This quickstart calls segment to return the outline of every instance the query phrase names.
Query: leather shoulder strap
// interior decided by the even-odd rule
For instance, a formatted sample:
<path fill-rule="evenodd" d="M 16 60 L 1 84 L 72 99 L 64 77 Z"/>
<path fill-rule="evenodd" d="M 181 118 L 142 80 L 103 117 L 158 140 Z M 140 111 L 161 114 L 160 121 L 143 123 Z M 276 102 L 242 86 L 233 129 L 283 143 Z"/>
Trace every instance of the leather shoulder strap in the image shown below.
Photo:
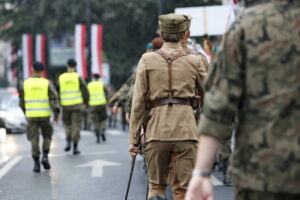
<path fill-rule="evenodd" d="M 180 52 L 174 56 L 168 56 L 161 50 L 159 50 L 154 52 L 157 53 L 160 55 L 167 61 L 168 65 L 169 88 L 169 93 L 168 97 L 170 102 L 172 102 L 173 96 L 173 83 L 172 66 L 172 62 L 180 57 L 189 55 L 187 53 L 182 51 L 183 52 Z"/>

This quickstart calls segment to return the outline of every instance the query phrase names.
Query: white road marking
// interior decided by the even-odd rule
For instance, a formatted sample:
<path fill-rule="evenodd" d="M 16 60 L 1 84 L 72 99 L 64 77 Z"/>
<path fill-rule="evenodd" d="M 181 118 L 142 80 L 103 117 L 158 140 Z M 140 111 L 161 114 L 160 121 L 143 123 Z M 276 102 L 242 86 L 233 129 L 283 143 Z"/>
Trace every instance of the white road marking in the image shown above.
<path fill-rule="evenodd" d="M 81 153 L 80 155 L 84 156 L 87 155 L 101 155 L 110 154 L 114 154 L 117 152 L 115 151 L 102 151 L 100 152 L 91 152 Z M 63 157 L 67 155 L 67 153 L 64 153 L 60 154 L 49 154 L 49 157 Z"/>
<path fill-rule="evenodd" d="M 121 164 L 119 163 L 113 162 L 102 160 L 95 160 L 93 161 L 76 166 L 74 167 L 79 168 L 92 167 L 91 177 L 95 177 L 94 178 L 98 177 L 102 177 L 103 173 L 103 167 L 108 166 L 121 166 Z"/>
<path fill-rule="evenodd" d="M 15 165 L 23 158 L 20 156 L 18 156 L 14 158 L 5 165 L 4 166 L 4 167 L 0 169 L 0 179 L 3 178 Z"/>
<path fill-rule="evenodd" d="M 12 157 L 7 156 L 3 156 L 5 157 L 1 160 L 0 161 L 0 166 L 10 159 Z"/>
<path fill-rule="evenodd" d="M 118 136 L 116 135 L 122 135 L 123 133 L 123 131 L 117 130 L 110 130 L 106 132 L 110 135 Z"/>
<path fill-rule="evenodd" d="M 80 155 L 84 156 L 88 155 L 86 156 L 91 155 L 101 155 L 110 154 L 114 154 L 118 152 L 114 151 L 102 151 L 100 152 L 91 152 L 81 153 Z M 49 157 L 64 157 L 68 155 L 68 153 L 63 153 L 59 154 L 49 154 Z M 31 157 L 31 155 L 23 155 L 22 157 L 29 158 L 27 157 Z"/>
<path fill-rule="evenodd" d="M 215 186 L 223 186 L 224 184 L 217 178 L 213 175 L 211 177 L 212 184 Z"/>

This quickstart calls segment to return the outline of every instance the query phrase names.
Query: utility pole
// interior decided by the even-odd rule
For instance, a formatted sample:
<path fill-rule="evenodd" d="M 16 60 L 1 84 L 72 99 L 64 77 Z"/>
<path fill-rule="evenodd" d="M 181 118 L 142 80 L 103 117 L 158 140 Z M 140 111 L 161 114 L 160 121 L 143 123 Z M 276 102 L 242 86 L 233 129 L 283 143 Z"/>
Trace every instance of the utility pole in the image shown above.
<path fill-rule="evenodd" d="M 162 10 L 163 0 L 156 0 L 157 6 L 157 15 L 159 15 L 157 16 L 162 15 Z M 159 29 L 159 25 L 157 25 L 157 31 Z"/>

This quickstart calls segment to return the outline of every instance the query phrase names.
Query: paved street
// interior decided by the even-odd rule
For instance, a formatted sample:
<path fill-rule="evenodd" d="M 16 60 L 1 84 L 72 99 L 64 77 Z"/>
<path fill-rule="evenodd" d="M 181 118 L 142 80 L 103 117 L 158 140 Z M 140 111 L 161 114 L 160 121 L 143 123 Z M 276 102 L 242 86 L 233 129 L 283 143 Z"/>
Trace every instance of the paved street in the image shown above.
<path fill-rule="evenodd" d="M 127 139 L 127 133 L 116 129 L 107 129 L 108 141 L 100 144 L 96 144 L 94 135 L 88 131 L 82 131 L 82 137 L 79 146 L 82 153 L 78 156 L 74 156 L 70 153 L 65 153 L 63 150 L 65 143 L 63 130 L 61 126 L 56 126 L 50 159 L 52 167 L 51 171 L 43 171 L 40 174 L 32 173 L 33 162 L 30 156 L 30 144 L 26 139 L 26 134 L 21 134 L 7 135 L 6 140 L 2 139 L 0 146 L 0 200 L 79 200 L 83 199 L 120 200 L 124 199 L 130 168 L 130 158 L 127 149 L 128 144 Z M 145 199 L 146 187 L 146 175 L 143 169 L 143 162 L 141 157 L 138 157 L 133 177 L 129 200 L 141 200 Z M 216 200 L 232 200 L 232 187 L 224 186 L 215 177 L 220 177 L 219 173 L 215 173 L 213 178 L 216 194 Z M 172 199 L 169 196 L 168 200 Z"/>

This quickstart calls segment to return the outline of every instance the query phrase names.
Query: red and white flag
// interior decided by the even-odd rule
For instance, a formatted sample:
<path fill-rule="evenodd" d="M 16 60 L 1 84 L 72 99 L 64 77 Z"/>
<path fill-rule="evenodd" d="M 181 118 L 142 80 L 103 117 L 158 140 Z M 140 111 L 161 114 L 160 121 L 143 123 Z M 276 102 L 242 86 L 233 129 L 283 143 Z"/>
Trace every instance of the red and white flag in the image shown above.
<path fill-rule="evenodd" d="M 102 78 L 104 74 L 103 75 L 102 56 L 102 40 L 103 28 L 101 24 L 93 24 L 91 27 L 91 55 L 92 73 L 99 74 Z"/>
<path fill-rule="evenodd" d="M 43 34 L 37 34 L 36 36 L 35 51 L 35 55 L 36 61 L 43 63 L 46 68 L 46 36 Z M 45 69 L 43 72 L 43 76 L 46 77 L 47 77 L 47 72 Z"/>
<path fill-rule="evenodd" d="M 77 24 L 75 27 L 75 59 L 77 63 L 77 71 L 80 75 L 86 79 L 88 78 L 87 68 L 86 49 L 86 31 L 87 29 L 85 24 Z"/>
<path fill-rule="evenodd" d="M 23 78 L 25 79 L 30 77 L 31 75 L 32 77 L 32 66 L 33 62 L 32 51 L 32 36 L 29 34 L 23 34 L 22 37 L 22 53 L 23 71 Z"/>

